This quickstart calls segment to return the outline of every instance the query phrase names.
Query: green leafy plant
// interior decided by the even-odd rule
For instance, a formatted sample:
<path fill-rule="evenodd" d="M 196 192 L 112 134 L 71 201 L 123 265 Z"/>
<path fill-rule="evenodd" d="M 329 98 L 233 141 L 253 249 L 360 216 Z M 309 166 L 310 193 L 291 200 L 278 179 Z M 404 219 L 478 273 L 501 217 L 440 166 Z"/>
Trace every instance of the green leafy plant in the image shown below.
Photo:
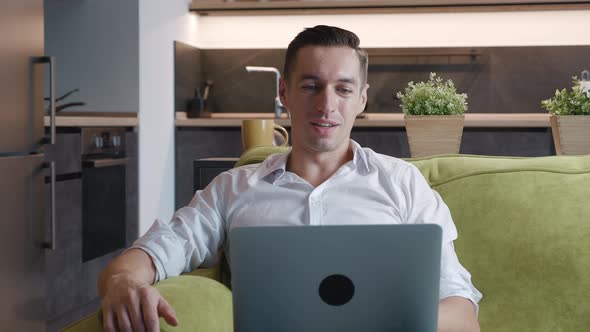
<path fill-rule="evenodd" d="M 585 93 L 580 81 L 574 75 L 573 80 L 573 86 L 570 92 L 563 88 L 561 91 L 557 89 L 553 98 L 548 99 L 541 102 L 542 107 L 549 111 L 550 114 L 557 115 L 590 115 L 590 96 Z"/>
<path fill-rule="evenodd" d="M 403 113 L 409 115 L 459 115 L 464 114 L 467 109 L 467 95 L 463 93 L 457 93 L 454 83 L 449 79 L 444 83 L 442 78 L 437 76 L 436 73 L 430 73 L 430 77 L 428 81 L 419 83 L 409 82 L 403 93 L 400 90 L 396 95 L 401 101 L 401 105 Z"/>

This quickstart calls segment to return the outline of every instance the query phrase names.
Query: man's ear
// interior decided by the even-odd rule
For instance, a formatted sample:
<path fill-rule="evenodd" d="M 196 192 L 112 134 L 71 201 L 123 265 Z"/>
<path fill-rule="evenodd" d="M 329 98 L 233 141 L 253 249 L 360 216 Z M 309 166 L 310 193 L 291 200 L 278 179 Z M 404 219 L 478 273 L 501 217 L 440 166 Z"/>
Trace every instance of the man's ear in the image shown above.
<path fill-rule="evenodd" d="M 369 87 L 369 84 L 365 84 L 361 91 L 361 105 L 358 112 L 357 111 L 357 116 L 363 112 L 367 103 L 368 96 L 367 95 L 367 91 Z"/>
<path fill-rule="evenodd" d="M 285 85 L 287 84 L 285 80 L 281 77 L 279 83 L 279 94 L 280 100 L 283 106 L 288 107 L 287 102 L 288 104 L 288 101 L 286 95 L 287 86 Z"/>

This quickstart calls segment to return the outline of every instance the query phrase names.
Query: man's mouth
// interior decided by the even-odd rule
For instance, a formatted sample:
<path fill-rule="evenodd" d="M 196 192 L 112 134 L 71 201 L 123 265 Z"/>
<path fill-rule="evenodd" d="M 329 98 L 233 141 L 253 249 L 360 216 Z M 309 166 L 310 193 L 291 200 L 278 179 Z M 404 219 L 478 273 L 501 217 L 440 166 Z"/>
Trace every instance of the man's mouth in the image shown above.
<path fill-rule="evenodd" d="M 314 122 L 312 121 L 311 123 L 312 125 L 324 128 L 330 128 L 338 126 L 338 124 L 329 122 Z"/>

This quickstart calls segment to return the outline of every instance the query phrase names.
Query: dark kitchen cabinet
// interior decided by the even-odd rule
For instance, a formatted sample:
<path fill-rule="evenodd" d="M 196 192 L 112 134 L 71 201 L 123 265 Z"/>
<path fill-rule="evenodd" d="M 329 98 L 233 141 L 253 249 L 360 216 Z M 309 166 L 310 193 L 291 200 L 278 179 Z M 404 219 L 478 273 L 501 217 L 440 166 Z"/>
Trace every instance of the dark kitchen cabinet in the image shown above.
<path fill-rule="evenodd" d="M 59 132 L 56 136 L 56 145 L 44 145 L 45 157 L 45 162 L 53 161 L 55 162 L 56 172 L 57 175 L 72 174 L 81 172 L 81 158 L 80 153 L 81 149 L 80 142 L 80 133 L 73 129 L 72 132 Z"/>
<path fill-rule="evenodd" d="M 47 327 L 47 331 L 55 331 L 66 325 L 62 321 L 64 316 L 71 316 L 70 312 L 85 304 L 82 295 L 83 274 L 81 261 L 82 245 L 82 188 L 80 146 L 80 133 L 75 129 L 62 130 L 56 136 L 56 144 L 44 146 L 46 162 L 54 161 L 56 170 L 55 195 L 55 223 L 54 228 L 55 250 L 45 250 L 45 278 L 47 286 L 47 291 L 45 303 Z M 45 210 L 45 238 L 50 239 L 52 235 L 50 209 L 49 205 L 51 201 L 51 189 L 49 171 L 45 171 L 45 201 L 47 206 Z"/>
<path fill-rule="evenodd" d="M 81 268 L 81 254 L 82 240 L 80 235 L 82 227 L 82 182 L 79 177 L 70 179 L 56 181 L 55 193 L 56 197 L 55 250 L 46 252 L 46 266 L 47 298 L 46 302 L 47 320 L 50 322 L 81 305 L 80 300 L 80 286 L 82 273 Z M 46 183 L 46 201 L 50 202 L 50 185 Z M 46 226 L 50 223 L 49 209 L 46 209 Z M 47 238 L 49 238 L 51 230 L 47 229 Z"/>
<path fill-rule="evenodd" d="M 216 157 L 239 157 L 242 152 L 241 131 L 240 127 L 212 128 L 176 128 L 175 150 L 175 175 L 176 179 L 175 192 L 175 204 L 177 209 L 189 203 L 193 196 L 193 162 L 195 159 Z"/>
<path fill-rule="evenodd" d="M 228 170 L 234 167 L 235 163 L 240 159 L 238 158 L 205 158 L 201 159 L 194 160 L 193 165 L 193 192 L 204 189 L 214 178 L 223 172 Z"/>
<path fill-rule="evenodd" d="M 46 161 L 54 161 L 56 166 L 56 178 L 55 195 L 56 199 L 55 250 L 46 250 L 45 278 L 47 285 L 47 294 L 45 303 L 47 326 L 47 332 L 57 331 L 97 310 L 100 306 L 100 300 L 96 284 L 100 273 L 111 260 L 122 252 L 121 248 L 84 262 L 82 258 L 83 252 L 83 213 L 84 185 L 82 175 L 80 128 L 58 128 L 56 145 L 45 147 Z M 125 178 L 124 187 L 125 203 L 124 230 L 122 235 L 127 247 L 138 237 L 138 185 L 137 154 L 137 131 L 127 131 L 126 136 L 128 161 L 124 168 Z M 45 239 L 51 237 L 49 208 L 45 208 Z M 45 196 L 46 205 L 50 203 L 50 194 L 49 173 L 46 171 Z"/>

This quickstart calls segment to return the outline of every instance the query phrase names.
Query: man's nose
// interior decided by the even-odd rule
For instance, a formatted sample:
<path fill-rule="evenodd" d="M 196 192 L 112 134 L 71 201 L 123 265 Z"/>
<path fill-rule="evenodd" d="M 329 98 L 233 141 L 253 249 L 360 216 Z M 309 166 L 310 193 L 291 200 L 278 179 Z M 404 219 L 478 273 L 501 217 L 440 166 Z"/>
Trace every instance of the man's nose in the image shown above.
<path fill-rule="evenodd" d="M 322 89 L 317 96 L 316 104 L 316 108 L 318 112 L 326 113 L 330 113 L 336 110 L 337 99 L 337 95 L 334 90 L 327 87 Z"/>

